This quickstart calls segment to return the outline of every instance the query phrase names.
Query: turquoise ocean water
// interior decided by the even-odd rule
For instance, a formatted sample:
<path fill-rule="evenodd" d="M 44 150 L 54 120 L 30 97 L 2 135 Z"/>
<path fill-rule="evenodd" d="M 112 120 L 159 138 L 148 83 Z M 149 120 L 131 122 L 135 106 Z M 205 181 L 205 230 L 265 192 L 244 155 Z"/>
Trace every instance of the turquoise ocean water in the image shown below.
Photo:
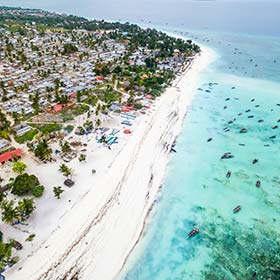
<path fill-rule="evenodd" d="M 219 57 L 202 75 L 197 93 L 184 124 L 182 133 L 178 139 L 176 148 L 177 153 L 172 155 L 162 192 L 142 241 L 130 258 L 121 278 L 127 280 L 158 279 L 163 280 L 172 279 L 241 279 L 280 279 L 280 74 L 280 40 L 276 37 L 253 36 L 218 32 L 214 33 L 197 31 L 185 33 L 183 29 L 173 28 L 171 32 L 186 35 L 217 50 Z M 199 227 L 200 233 L 189 240 L 186 235 L 195 227 Z M 220 159 L 225 152 L 233 153 L 234 159 Z M 234 215 L 233 210 L 239 204 L 242 210 Z M 243 134 L 239 132 L 243 127 L 249 131 Z M 226 177 L 227 171 L 231 171 L 231 178 Z M 260 187 L 255 187 L 258 180 L 262 182 Z M 252 164 L 253 159 L 258 159 L 258 163 Z M 207 142 L 210 137 L 213 141 Z"/>
<path fill-rule="evenodd" d="M 0 0 L 0 5 L 9 5 L 41 8 L 91 17 L 115 20 L 119 19 L 153 25 L 170 32 L 185 36 L 214 49 L 220 57 L 202 73 L 198 90 L 183 126 L 182 133 L 178 139 L 176 147 L 177 153 L 172 155 L 160 197 L 152 213 L 149 224 L 145 230 L 143 238 L 129 258 L 120 278 L 124 280 L 213 280 L 280 279 L 280 105 L 280 71 L 280 0 L 228 0 L 212 1 L 164 0 L 106 0 L 102 1 L 88 0 L 47 0 Z M 186 235 L 195 227 L 199 227 L 200 233 L 189 240 Z M 234 158 L 221 160 L 221 156 L 228 151 L 233 154 Z M 242 210 L 234 215 L 233 210 L 239 204 Z M 243 127 L 249 131 L 243 134 L 239 132 Z M 261 187 L 256 187 L 256 180 L 261 181 Z M 227 171 L 231 171 L 231 178 L 226 177 Z M 251 163 L 255 159 L 259 159 L 256 164 Z M 213 141 L 207 142 L 210 137 Z"/>

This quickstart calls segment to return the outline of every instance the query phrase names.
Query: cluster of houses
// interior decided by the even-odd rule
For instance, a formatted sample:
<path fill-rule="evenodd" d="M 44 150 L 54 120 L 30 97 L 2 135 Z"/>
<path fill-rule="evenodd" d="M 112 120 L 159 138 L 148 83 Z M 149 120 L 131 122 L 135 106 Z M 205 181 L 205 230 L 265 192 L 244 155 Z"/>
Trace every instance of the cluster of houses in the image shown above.
<path fill-rule="evenodd" d="M 50 90 L 56 86 L 55 81 L 59 81 L 59 92 L 66 95 L 72 99 L 76 97 L 76 93 L 85 89 L 90 90 L 94 90 L 98 84 L 102 83 L 104 77 L 95 75 L 93 69 L 97 61 L 106 63 L 118 60 L 125 52 L 126 46 L 111 39 L 105 40 L 103 44 L 92 48 L 85 46 L 80 43 L 85 37 L 90 35 L 92 41 L 103 35 L 100 33 L 80 30 L 74 31 L 74 37 L 72 34 L 57 32 L 46 32 L 43 37 L 35 26 L 25 26 L 28 31 L 28 35 L 15 34 L 11 35 L 11 32 L 5 29 L 0 29 L 1 36 L 7 39 L 0 41 L 0 48 L 4 50 L 0 55 L 0 80 L 5 90 L 5 102 L 0 104 L 1 108 L 8 113 L 17 113 L 23 115 L 29 115 L 33 113 L 32 98 L 35 93 L 39 93 L 40 98 L 39 103 L 41 110 L 49 110 L 51 106 L 55 106 L 52 98 L 55 94 L 51 94 Z M 67 43 L 73 44 L 78 47 L 78 51 L 70 55 L 63 55 L 63 45 Z M 0 100 L 3 99 L 4 91 L 0 88 Z M 7 44 L 11 45 L 10 50 L 10 55 L 7 55 Z"/>
<path fill-rule="evenodd" d="M 25 33 L 11 31 L 8 26 L 0 26 L 0 37 L 4 39 L 0 41 L 0 63 L 0 110 L 13 116 L 22 116 L 26 120 L 39 112 L 45 113 L 38 116 L 44 121 L 43 115 L 48 116 L 60 113 L 73 107 L 79 102 L 83 102 L 89 93 L 94 93 L 97 88 L 109 82 L 115 90 L 115 86 L 112 77 L 105 77 L 101 74 L 97 75 L 94 70 L 97 64 L 104 64 L 111 65 L 110 70 L 123 64 L 122 58 L 126 56 L 129 45 L 127 40 L 118 41 L 110 38 L 109 31 L 97 31 L 75 30 L 68 32 L 64 32 L 57 30 L 42 30 L 34 22 L 24 24 Z M 156 56 L 156 50 L 152 51 L 144 47 L 140 47 L 134 53 L 130 54 L 128 64 L 141 66 L 146 64 L 147 58 Z M 184 57 L 174 55 L 174 56 L 158 62 L 159 69 L 168 69 L 179 72 L 185 64 Z M 145 109 L 150 107 L 152 96 L 145 94 L 145 87 L 134 86 L 133 91 L 137 92 L 134 100 L 142 105 L 141 113 L 145 113 Z M 134 106 L 126 106 L 122 104 L 128 99 L 128 95 L 123 95 L 121 103 L 113 103 L 109 109 L 113 111 L 128 112 L 134 110 Z M 20 123 L 11 127 L 16 136 L 21 136 L 33 129 L 25 123 Z M 29 15 L 44 16 L 45 12 L 40 10 L 23 10 L 8 11 L 17 15 Z M 0 138 L 0 155 L 9 148 L 9 141 Z M 67 96 L 67 102 L 57 102 L 57 95 Z M 122 89 L 129 88 L 129 81 L 122 81 Z M 74 46 L 69 52 L 65 52 L 66 44 Z M 0 8 L 0 15 L 4 12 Z M 53 16 L 49 12 L 48 17 Z M 87 94 L 83 95 L 86 90 Z"/>
<path fill-rule="evenodd" d="M 0 104 L 3 110 L 9 113 L 17 113 L 23 115 L 30 115 L 34 113 L 34 109 L 32 98 L 38 92 L 40 97 L 39 102 L 40 110 L 47 111 L 55 106 L 53 90 L 58 85 L 54 81 L 59 81 L 58 89 L 61 94 L 64 94 L 73 99 L 76 97 L 76 93 L 84 89 L 89 90 L 94 90 L 96 86 L 103 82 L 103 76 L 96 76 L 93 70 L 97 62 L 100 63 L 114 63 L 111 65 L 118 65 L 118 61 L 126 54 L 127 47 L 125 42 L 121 43 L 107 37 L 105 31 L 93 32 L 82 30 L 77 30 L 70 32 L 46 31 L 43 36 L 35 24 L 26 24 L 27 34 L 23 35 L 19 33 L 11 33 L 8 29 L 0 28 L 0 36 L 5 39 L 0 41 L 0 48 L 5 51 L 0 53 L 0 80 L 5 90 L 0 89 L 0 98 L 6 102 Z M 130 65 L 145 65 L 145 58 L 156 55 L 145 48 L 140 48 L 130 56 L 129 61 Z M 180 57 L 175 56 L 159 63 L 159 69 L 180 69 L 184 62 Z M 63 54 L 63 44 L 71 44 L 77 47 L 79 50 L 68 55 Z M 95 44 L 100 38 L 104 39 L 101 43 Z M 94 42 L 93 46 L 89 43 Z M 81 99 L 86 98 L 82 96 Z"/>

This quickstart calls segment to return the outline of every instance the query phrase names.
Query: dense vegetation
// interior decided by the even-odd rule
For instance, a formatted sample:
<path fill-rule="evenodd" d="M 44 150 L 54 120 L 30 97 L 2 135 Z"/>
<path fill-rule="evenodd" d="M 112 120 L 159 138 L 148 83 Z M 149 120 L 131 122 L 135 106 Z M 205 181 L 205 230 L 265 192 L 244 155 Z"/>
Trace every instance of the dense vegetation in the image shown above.
<path fill-rule="evenodd" d="M 16 195 L 21 196 L 31 194 L 35 196 L 35 197 L 39 197 L 42 196 L 44 189 L 45 188 L 41 186 L 38 179 L 35 175 L 29 175 L 26 173 L 19 175 L 16 177 L 14 182 L 12 188 L 11 192 Z"/>
<path fill-rule="evenodd" d="M 85 18 L 71 15 L 68 16 L 39 11 L 46 16 L 38 16 L 31 11 L 39 12 L 38 10 L 19 9 L 16 15 L 8 12 L 0 14 L 0 26 L 5 24 L 6 20 L 22 23 L 30 23 L 34 22 L 45 27 L 53 28 L 53 27 L 71 30 L 78 29 L 83 29 L 88 31 L 109 30 L 115 30 L 116 32 L 109 35 L 114 39 L 128 37 L 130 40 L 130 46 L 132 50 L 140 46 L 147 47 L 152 50 L 159 49 L 158 56 L 161 57 L 166 57 L 172 55 L 175 49 L 191 54 L 193 52 L 199 52 L 200 50 L 199 45 L 193 44 L 191 40 L 185 41 L 181 39 L 171 37 L 166 34 L 155 29 L 150 29 L 144 30 L 135 24 L 115 22 L 107 22 L 103 20 L 89 20 Z M 66 52 L 70 51 L 71 52 L 76 50 L 76 47 L 70 44 L 66 46 Z M 12 10 L 11 8 L 5 7 L 0 8 L 1 9 Z"/>

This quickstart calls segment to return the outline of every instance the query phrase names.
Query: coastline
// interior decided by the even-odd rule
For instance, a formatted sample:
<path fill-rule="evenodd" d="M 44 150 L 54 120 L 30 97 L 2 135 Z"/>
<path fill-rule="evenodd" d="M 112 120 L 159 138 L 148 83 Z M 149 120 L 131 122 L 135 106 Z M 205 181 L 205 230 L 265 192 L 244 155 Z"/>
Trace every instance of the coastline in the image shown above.
<path fill-rule="evenodd" d="M 180 89 L 180 91 L 185 87 L 186 95 L 180 94 L 178 102 L 178 117 L 172 129 L 170 128 L 169 132 L 172 133 L 172 139 L 174 140 L 169 143 L 175 143 L 177 138 L 180 135 L 184 120 L 187 116 L 188 111 L 188 107 L 191 106 L 192 99 L 194 98 L 196 89 L 198 85 L 199 74 L 211 63 L 217 58 L 217 54 L 211 49 L 207 47 L 200 45 L 202 50 L 202 55 L 196 58 L 190 66 L 182 76 L 176 83 L 175 88 L 177 85 Z M 149 209 L 145 213 L 145 218 L 143 219 L 142 226 L 138 235 L 138 238 L 135 240 L 126 256 L 124 261 L 118 272 L 113 279 L 118 280 L 125 272 L 123 270 L 129 258 L 133 253 L 135 249 L 141 240 L 152 218 L 151 213 L 156 204 L 162 188 L 162 184 L 164 183 L 166 172 L 167 167 L 170 160 L 170 155 L 165 156 L 163 153 L 161 158 L 164 162 L 160 169 L 162 173 L 158 175 L 158 181 L 152 187 L 155 191 L 154 196 L 154 200 Z M 170 36 L 176 37 L 184 39 L 184 37 L 172 33 L 166 32 Z M 192 83 L 187 85 L 190 79 Z M 171 87 L 168 91 L 171 91 Z"/>
<path fill-rule="evenodd" d="M 214 56 L 211 50 L 203 47 L 201 56 L 197 57 L 189 70 L 179 78 L 178 88 L 173 87 L 168 89 L 156 102 L 156 110 L 149 115 L 143 116 L 126 144 L 116 156 L 114 160 L 95 181 L 99 185 L 88 191 L 65 215 L 62 222 L 52 234 L 25 260 L 20 261 L 23 266 L 20 271 L 13 269 L 6 272 L 7 279 L 23 279 L 22 274 L 27 279 L 70 279 L 75 276 L 79 275 L 80 279 L 110 279 L 117 277 L 126 260 L 141 238 L 141 234 L 146 225 L 149 214 L 157 198 L 165 175 L 165 171 L 170 157 L 165 148 L 167 144 L 172 144 L 181 131 L 182 124 L 197 87 L 197 83 L 200 72 L 212 61 Z M 84 185 L 91 183 L 89 178 L 83 178 Z M 177 92 L 179 87 L 181 92 Z M 107 176 L 102 178 L 102 174 Z"/>

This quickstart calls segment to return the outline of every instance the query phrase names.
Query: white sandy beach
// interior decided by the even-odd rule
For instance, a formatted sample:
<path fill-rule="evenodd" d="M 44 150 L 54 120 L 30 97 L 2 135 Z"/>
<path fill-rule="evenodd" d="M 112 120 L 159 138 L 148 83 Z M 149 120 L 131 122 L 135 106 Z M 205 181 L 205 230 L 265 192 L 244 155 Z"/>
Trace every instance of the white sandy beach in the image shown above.
<path fill-rule="evenodd" d="M 110 151 L 104 148 L 99 147 L 94 139 L 88 139 L 87 154 L 87 162 L 80 164 L 76 158 L 69 165 L 75 170 L 74 179 L 76 183 L 74 187 L 65 191 L 60 201 L 53 198 L 52 187 L 62 185 L 63 179 L 62 175 L 58 173 L 59 162 L 38 167 L 29 158 L 25 160 L 29 167 L 28 172 L 36 174 L 46 188 L 46 192 L 42 198 L 42 202 L 37 207 L 35 216 L 41 217 L 40 220 L 34 216 L 30 221 L 29 233 L 37 233 L 34 241 L 26 246 L 21 254 L 21 259 L 19 263 L 4 274 L 8 280 L 33 280 L 42 279 L 46 280 L 71 279 L 76 279 L 92 280 L 109 280 L 117 277 L 131 251 L 138 241 L 150 211 L 158 196 L 170 155 L 166 148 L 169 143 L 169 148 L 179 134 L 186 114 L 198 85 L 199 74 L 214 60 L 215 54 L 207 48 L 203 48 L 200 56 L 196 58 L 191 68 L 186 74 L 182 75 L 176 87 L 169 88 L 154 104 L 149 113 L 138 118 L 137 122 L 131 129 L 132 135 L 123 135 L 118 144 Z M 95 175 L 90 174 L 92 167 L 98 171 Z M 22 236 L 26 234 L 21 226 Z"/>

